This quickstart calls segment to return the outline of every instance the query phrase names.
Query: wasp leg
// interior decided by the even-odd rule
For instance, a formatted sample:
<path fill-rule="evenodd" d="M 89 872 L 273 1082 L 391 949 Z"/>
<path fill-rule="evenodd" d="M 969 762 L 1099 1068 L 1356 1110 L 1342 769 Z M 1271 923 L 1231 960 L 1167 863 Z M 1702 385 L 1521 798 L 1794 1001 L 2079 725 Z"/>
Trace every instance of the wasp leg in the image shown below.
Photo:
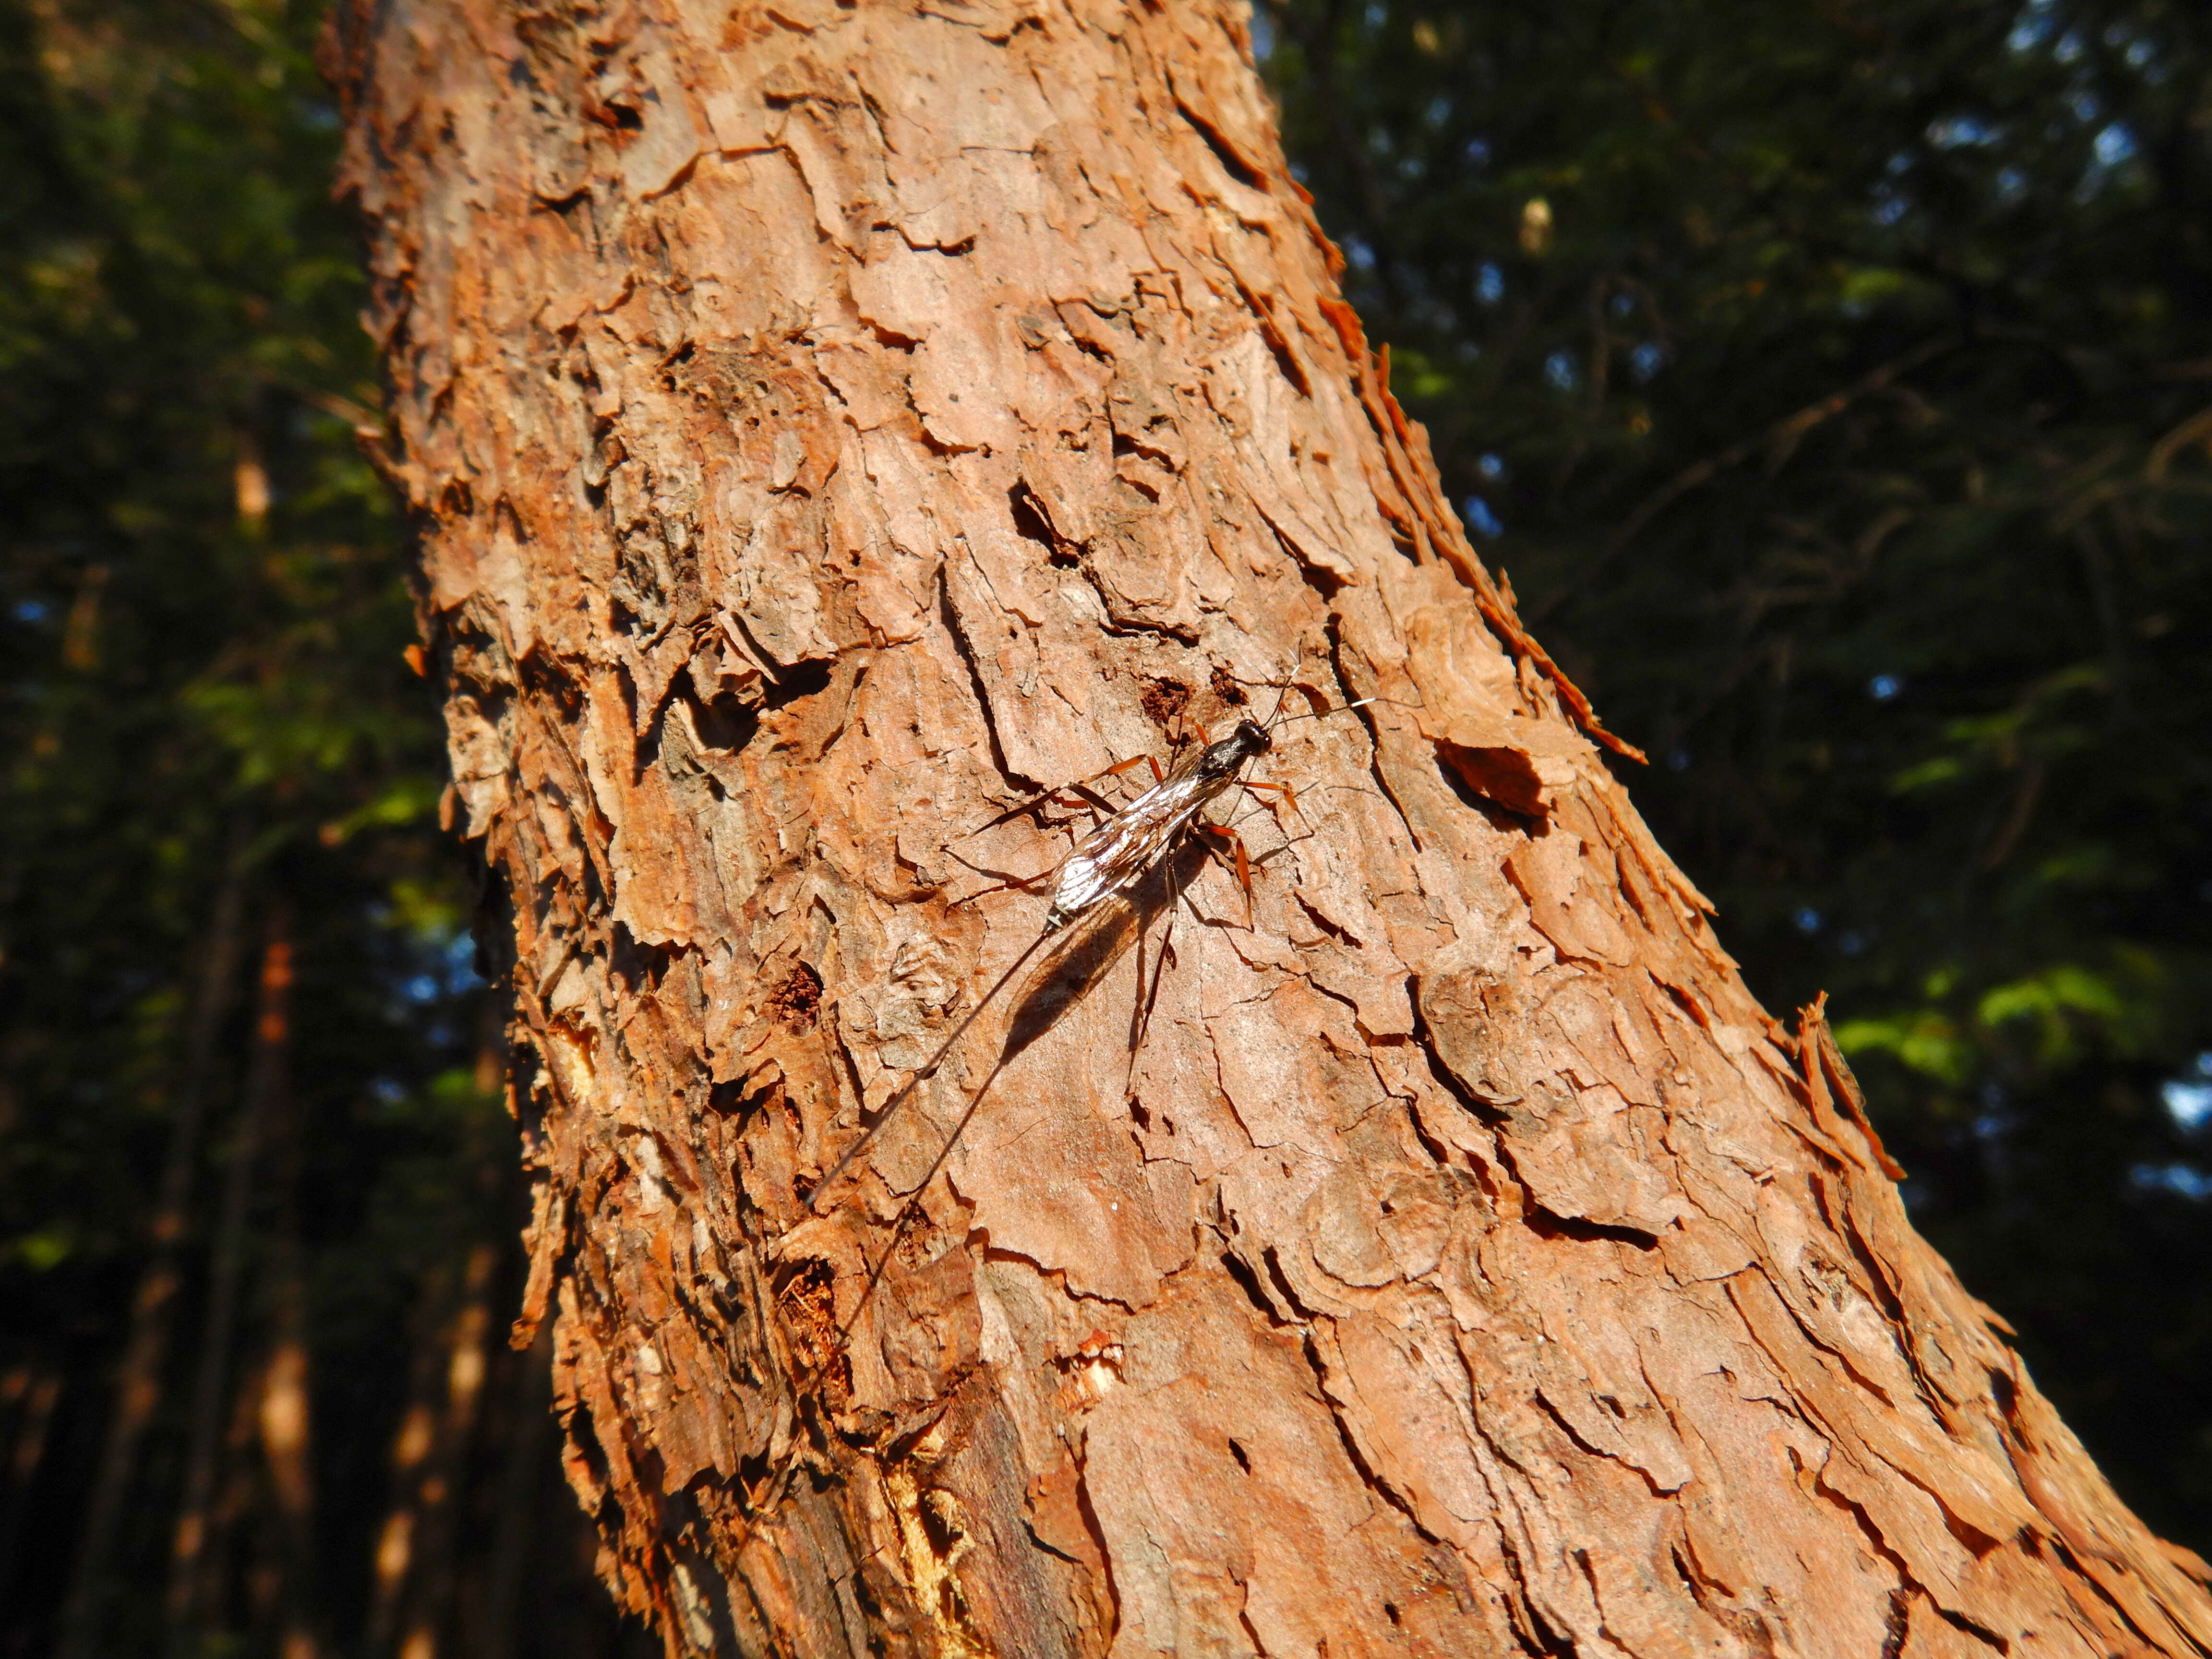
<path fill-rule="evenodd" d="M 951 908 L 958 908 L 999 891 L 1018 890 L 1031 894 L 1049 890 L 1049 885 L 1058 872 L 1058 866 L 1030 877 L 1010 876 L 1006 879 L 950 902 Z"/>
<path fill-rule="evenodd" d="M 1279 796 L 1279 805 L 1303 821 L 1303 815 L 1298 807 L 1295 793 L 1289 783 L 1274 783 L 1240 779 L 1241 787 L 1250 791 L 1263 791 L 1274 793 Z M 1276 815 L 1279 827 L 1281 820 L 1279 811 Z M 1277 802 L 1268 802 L 1271 808 L 1278 805 Z"/>
<path fill-rule="evenodd" d="M 1129 1056 L 1127 1076 L 1125 1084 L 1125 1100 L 1133 1099 L 1135 1092 L 1134 1073 L 1141 1051 L 1143 1038 L 1149 1024 L 1147 1002 L 1145 940 L 1143 927 L 1139 926 L 1133 951 L 1136 965 L 1135 994 L 1133 1001 L 1128 1039 Z M 1157 983 L 1157 971 L 1152 978 Z"/>
<path fill-rule="evenodd" d="M 1200 823 L 1194 828 L 1226 841 L 1234 849 L 1236 874 L 1246 901 L 1248 931 L 1255 931 L 1253 913 L 1253 895 L 1250 873 L 1250 859 L 1245 842 L 1238 832 L 1225 824 Z"/>
<path fill-rule="evenodd" d="M 1128 1078 L 1124 1097 L 1134 1098 L 1134 1071 L 1139 1062 L 1167 967 L 1176 960 L 1172 940 L 1176 915 L 1184 899 L 1171 854 L 1164 871 L 1170 891 L 1167 919 L 1159 947 L 1156 952 L 1149 990 L 1146 982 L 1141 930 L 1138 940 L 1138 1000 L 1133 1010 Z"/>
<path fill-rule="evenodd" d="M 1058 799 L 1065 793 L 1077 794 L 1095 809 L 1109 813 L 1115 810 L 1111 803 L 1087 790 L 1086 786 L 1109 777 L 1119 775 L 1141 764 L 1151 764 L 1158 775 L 1158 763 L 1148 753 L 1122 760 L 1081 780 L 1045 790 L 975 827 L 955 839 L 967 839 L 1049 804 L 1064 804 Z"/>

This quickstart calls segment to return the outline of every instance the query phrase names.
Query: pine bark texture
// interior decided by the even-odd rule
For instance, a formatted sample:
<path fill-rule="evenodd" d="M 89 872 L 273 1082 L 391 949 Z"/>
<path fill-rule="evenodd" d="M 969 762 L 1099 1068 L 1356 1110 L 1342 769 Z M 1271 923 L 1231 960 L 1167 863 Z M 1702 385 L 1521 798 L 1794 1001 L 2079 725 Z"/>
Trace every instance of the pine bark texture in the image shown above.
<path fill-rule="evenodd" d="M 675 1653 L 2095 1656 L 2212 1650 L 2202 1565 L 2133 1519 L 2025 1375 L 1996 1319 L 1915 1235 L 1817 1008 L 1788 1029 L 1761 1011 L 1601 756 L 1596 726 L 1480 567 L 1334 280 L 1339 264 L 1285 167 L 1234 4 L 1061 0 L 351 2 L 331 30 L 392 390 L 386 464 L 421 527 L 428 633 L 447 680 L 456 810 L 513 896 L 533 1262 L 519 1335 L 550 1316 L 568 1477 L 603 1529 L 605 1576 Z M 1377 695 L 1396 702 L 1288 726 L 1255 776 L 1294 783 L 1299 812 L 1250 811 L 1255 926 L 1229 870 L 1185 858 L 1191 905 L 1140 1048 L 1128 919 L 1083 931 L 981 1025 L 813 1216 L 799 1197 L 1036 932 L 1042 900 L 989 883 L 1048 866 L 1068 834 L 1023 819 L 957 839 L 1022 797 L 1273 702 L 1243 685 L 1294 678 L 1293 710 Z M 940 1137 L 1001 1054 L 1006 1063 L 945 1170 L 924 1183 Z M 873 1297 L 862 1288 L 915 1189 L 923 1196 Z"/>

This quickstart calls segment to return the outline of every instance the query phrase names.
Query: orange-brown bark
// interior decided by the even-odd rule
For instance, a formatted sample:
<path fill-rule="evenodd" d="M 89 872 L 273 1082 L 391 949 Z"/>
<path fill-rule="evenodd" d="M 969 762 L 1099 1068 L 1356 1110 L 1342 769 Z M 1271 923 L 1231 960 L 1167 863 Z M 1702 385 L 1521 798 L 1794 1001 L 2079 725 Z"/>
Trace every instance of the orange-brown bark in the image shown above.
<path fill-rule="evenodd" d="M 677 1652 L 2099 1655 L 2212 1648 L 2202 1565 L 2143 1531 L 2033 1387 L 1990 1315 L 1913 1233 L 1817 1009 L 1788 1030 L 1762 1012 L 1599 754 L 1595 722 L 1482 572 L 1333 281 L 1334 256 L 1285 168 L 1234 4 L 1079 0 L 620 0 L 538 9 L 473 0 L 355 0 L 332 27 L 393 391 L 390 471 L 422 528 L 425 609 L 448 681 L 456 811 L 513 896 L 520 1007 L 538 1069 L 519 1089 L 538 1186 L 523 1333 L 550 1316 L 571 1483 L 603 1525 L 608 1580 Z M 1193 907 L 1134 1066 L 1129 941 L 1104 929 L 1080 994 L 1026 1033 L 865 1307 L 866 1272 L 1016 1018 L 983 1024 L 813 1218 L 799 1197 L 1036 932 L 1043 902 L 970 869 L 1034 872 L 1066 842 L 1024 822 L 955 840 L 1026 793 L 1163 746 L 1176 700 L 1213 722 L 1248 684 L 1296 677 L 1314 699 L 1396 701 L 1289 727 L 1261 774 L 1295 782 L 1304 821 L 1253 817 L 1255 927 L 1226 872 L 1188 863 Z"/>

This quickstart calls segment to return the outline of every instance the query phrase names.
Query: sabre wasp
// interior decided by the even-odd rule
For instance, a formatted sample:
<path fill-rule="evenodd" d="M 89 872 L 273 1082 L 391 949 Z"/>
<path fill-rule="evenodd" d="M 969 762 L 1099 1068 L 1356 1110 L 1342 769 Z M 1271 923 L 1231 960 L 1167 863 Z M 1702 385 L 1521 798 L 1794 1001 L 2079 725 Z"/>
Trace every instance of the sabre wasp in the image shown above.
<path fill-rule="evenodd" d="M 1072 794 L 1106 815 L 1054 867 L 1032 878 L 1018 878 L 970 896 L 963 902 L 1008 887 L 1034 892 L 1051 882 L 1051 900 L 1039 932 L 924 1064 L 863 1124 L 862 1133 L 803 1198 L 810 1211 L 925 1081 L 931 1078 L 969 1030 L 1048 941 L 1111 899 L 1127 897 L 1158 871 L 1172 872 L 1173 860 L 1192 834 L 1205 834 L 1233 852 L 1236 877 L 1245 897 L 1248 927 L 1251 918 L 1251 858 L 1243 838 L 1231 825 L 1207 821 L 1201 816 L 1212 803 L 1236 788 L 1273 793 L 1294 814 L 1298 809 L 1291 785 L 1244 777 L 1249 764 L 1273 750 L 1274 732 L 1288 724 L 1394 700 L 1377 696 L 1290 716 L 1280 713 L 1291 682 L 1279 682 L 1276 708 L 1264 725 L 1245 717 L 1224 738 L 1203 743 L 1164 770 L 1151 756 L 1133 756 L 1074 784 L 1048 790 L 975 827 L 963 840 Z M 1125 805 L 1115 808 L 1087 787 L 1141 765 L 1151 765 L 1155 782 Z M 924 1188 L 950 1155 L 990 1085 L 988 1078 L 972 1099 L 922 1181 Z M 1170 896 L 1167 936 L 1164 938 L 1149 998 L 1140 997 L 1140 1016 L 1157 997 L 1167 960 L 1179 890 Z M 880 1262 L 868 1280 L 871 1292 L 884 1266 Z"/>
<path fill-rule="evenodd" d="M 1175 860 L 1193 835 L 1206 835 L 1233 853 L 1236 878 L 1245 896 L 1247 926 L 1251 925 L 1252 860 L 1238 831 L 1201 816 L 1214 802 L 1237 788 L 1273 794 L 1289 812 L 1297 813 L 1296 793 L 1288 782 L 1263 782 L 1243 775 L 1250 763 L 1273 751 L 1275 732 L 1285 725 L 1396 700 L 1377 696 L 1287 717 L 1280 712 L 1292 681 L 1284 680 L 1267 721 L 1241 719 L 1225 738 L 1206 740 L 1164 769 L 1148 755 L 1127 758 L 1078 782 L 1044 791 L 968 831 L 962 841 L 1049 804 L 1080 803 L 1103 816 L 1057 865 L 1035 877 L 1016 878 L 966 896 L 963 903 L 1009 888 L 1033 893 L 1050 885 L 1051 898 L 1039 931 L 929 1057 L 877 1112 L 864 1118 L 860 1134 L 801 1200 L 809 1212 L 930 1077 L 1038 953 L 1117 899 L 1127 899 L 1156 873 L 1169 879 L 1168 925 L 1157 954 L 1149 995 L 1145 992 L 1141 942 L 1144 919 L 1139 915 L 1139 1001 L 1132 1024 L 1133 1057 L 1171 955 L 1172 928 L 1182 896 L 1175 880 Z M 897 1212 L 889 1242 L 869 1271 L 858 1301 L 837 1328 L 840 1344 L 848 1340 L 886 1270 L 915 1208 L 951 1157 L 1005 1065 L 1046 1026 L 1023 1030 L 1019 1012 L 1005 1050 L 981 1082 Z M 1118 808 L 1089 786 L 1148 764 L 1155 777 L 1152 786 Z M 763 1490 L 763 1507 L 795 1467 L 803 1443 L 796 1436 Z"/>

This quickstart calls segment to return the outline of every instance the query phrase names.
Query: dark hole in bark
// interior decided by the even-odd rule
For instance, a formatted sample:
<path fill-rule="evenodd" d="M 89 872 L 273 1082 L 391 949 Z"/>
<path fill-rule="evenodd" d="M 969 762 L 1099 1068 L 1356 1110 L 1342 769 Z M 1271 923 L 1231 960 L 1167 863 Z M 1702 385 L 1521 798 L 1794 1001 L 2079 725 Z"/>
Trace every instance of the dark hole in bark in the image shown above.
<path fill-rule="evenodd" d="M 1278 544 L 1286 557 L 1300 568 L 1306 581 L 1324 601 L 1331 599 L 1343 586 L 1342 580 L 1326 568 L 1306 561 L 1297 547 L 1278 530 L 1270 526 Z M 1285 368 L 1285 379 L 1291 378 Z"/>
<path fill-rule="evenodd" d="M 1439 775 L 1460 802 L 1480 813 L 1492 828 L 1504 831 L 1526 833 L 1547 821 L 1541 817 L 1516 812 L 1476 790 L 1445 753 L 1446 744 L 1436 744 Z"/>
<path fill-rule="evenodd" d="M 1679 1547 L 1670 1546 L 1669 1557 L 1679 1580 L 1703 1605 L 1704 1600 L 1698 1583 Z"/>
<path fill-rule="evenodd" d="M 1279 1251 L 1271 1246 L 1264 1252 L 1262 1259 L 1268 1271 L 1268 1279 L 1286 1304 L 1300 1319 L 1310 1319 L 1314 1312 L 1301 1303 L 1281 1266 Z"/>
<path fill-rule="evenodd" d="M 823 986 L 818 973 L 804 962 L 795 963 L 771 994 L 769 1004 L 778 1021 L 797 1030 L 811 1030 L 817 1023 Z"/>
<path fill-rule="evenodd" d="M 1053 530 L 1053 526 L 1027 484 L 1017 484 L 1006 493 L 1006 507 L 1013 516 L 1013 530 L 1025 542 L 1034 542 L 1044 550 L 1044 557 L 1064 568 L 1075 563 L 1075 553 L 1063 546 Z"/>
<path fill-rule="evenodd" d="M 549 697 L 557 704 L 565 718 L 573 720 L 580 714 L 583 705 L 583 691 L 581 684 L 560 661 L 542 650 L 535 650 L 520 659 L 516 665 L 517 677 L 525 690 L 533 695 Z"/>
<path fill-rule="evenodd" d="M 1564 1217 L 1540 1209 L 1531 1209 L 1524 1223 L 1540 1237 L 1590 1242 L 1603 1239 L 1627 1243 L 1643 1251 L 1656 1249 L 1656 1235 L 1629 1226 L 1591 1221 L 1586 1218 Z"/>
<path fill-rule="evenodd" d="M 641 990 L 656 989 L 665 970 L 668 953 L 665 947 L 638 940 L 624 922 L 617 921 L 611 929 L 607 960 L 609 972 L 624 985 Z"/>
<path fill-rule="evenodd" d="M 1891 1590 L 1883 1644 L 1881 1652 L 1881 1659 L 1898 1659 L 1902 1653 L 1910 1632 L 1911 1592 L 1901 1588 Z"/>
<path fill-rule="evenodd" d="M 1249 697 L 1243 687 L 1225 666 L 1218 665 L 1212 670 L 1209 683 L 1216 697 L 1224 704 L 1231 707 L 1241 707 L 1248 702 Z"/>
<path fill-rule="evenodd" d="M 820 661 L 805 661 L 784 671 L 779 682 L 767 690 L 763 698 L 764 706 L 774 708 L 781 708 L 802 697 L 818 694 L 828 687 L 831 676 L 831 664 Z"/>
<path fill-rule="evenodd" d="M 1179 681 L 1166 677 L 1150 679 L 1139 703 L 1146 716 L 1164 730 L 1190 703 L 1193 695 L 1191 688 Z"/>
<path fill-rule="evenodd" d="M 1266 186 L 1263 178 L 1247 164 L 1221 135 L 1188 106 L 1178 102 L 1178 109 L 1205 141 L 1224 168 L 1236 180 L 1249 188 L 1264 190 Z"/>
<path fill-rule="evenodd" d="M 1576 1659 L 1576 1647 L 1571 1638 L 1553 1627 L 1545 1619 L 1540 1610 L 1532 1605 L 1524 1604 L 1531 1627 L 1527 1633 L 1527 1638 L 1535 1651 L 1549 1659 Z"/>
<path fill-rule="evenodd" d="M 1399 1609 L 1395 1602 L 1387 1601 L 1383 1603 L 1383 1609 L 1388 1619 L 1393 1626 L 1400 1626 L 1403 1621 Z"/>
<path fill-rule="evenodd" d="M 755 1492 L 769 1474 L 771 1462 L 764 1449 L 759 1453 L 740 1458 L 737 1468 L 738 1488 L 740 1493 L 749 1495 Z"/>
<path fill-rule="evenodd" d="M 680 687 L 675 694 L 684 699 L 690 708 L 693 727 L 702 746 L 714 750 L 732 752 L 743 748 L 758 730 L 759 720 L 755 711 L 732 695 L 724 694 L 705 702 Z"/>
<path fill-rule="evenodd" d="M 1249 1264 L 1232 1254 L 1224 1253 L 1220 1259 L 1222 1266 L 1255 1307 L 1274 1326 L 1283 1324 L 1280 1312 L 1263 1290 L 1257 1276 Z"/>
<path fill-rule="evenodd" d="M 1227 1442 L 1229 1451 L 1243 1471 L 1249 1474 L 1251 1469 L 1250 1460 L 1242 1445 L 1233 1437 Z"/>
<path fill-rule="evenodd" d="M 1992 1396 L 2001 1413 L 2009 1420 L 2016 1411 L 2017 1392 L 2012 1379 L 2002 1372 L 1992 1369 L 1987 1372 Z"/>
<path fill-rule="evenodd" d="M 605 1494 L 607 1483 L 608 1468 L 589 1406 L 580 1400 L 566 1425 L 567 1437 L 592 1486 Z M 606 1494 L 602 1502 L 611 1500 L 611 1494 Z"/>
<path fill-rule="evenodd" d="M 933 1553 L 941 1559 L 948 1558 L 963 1534 L 941 1511 L 940 1506 L 930 1501 L 931 1494 L 924 1493 L 916 1506 L 927 1537 Z"/>

